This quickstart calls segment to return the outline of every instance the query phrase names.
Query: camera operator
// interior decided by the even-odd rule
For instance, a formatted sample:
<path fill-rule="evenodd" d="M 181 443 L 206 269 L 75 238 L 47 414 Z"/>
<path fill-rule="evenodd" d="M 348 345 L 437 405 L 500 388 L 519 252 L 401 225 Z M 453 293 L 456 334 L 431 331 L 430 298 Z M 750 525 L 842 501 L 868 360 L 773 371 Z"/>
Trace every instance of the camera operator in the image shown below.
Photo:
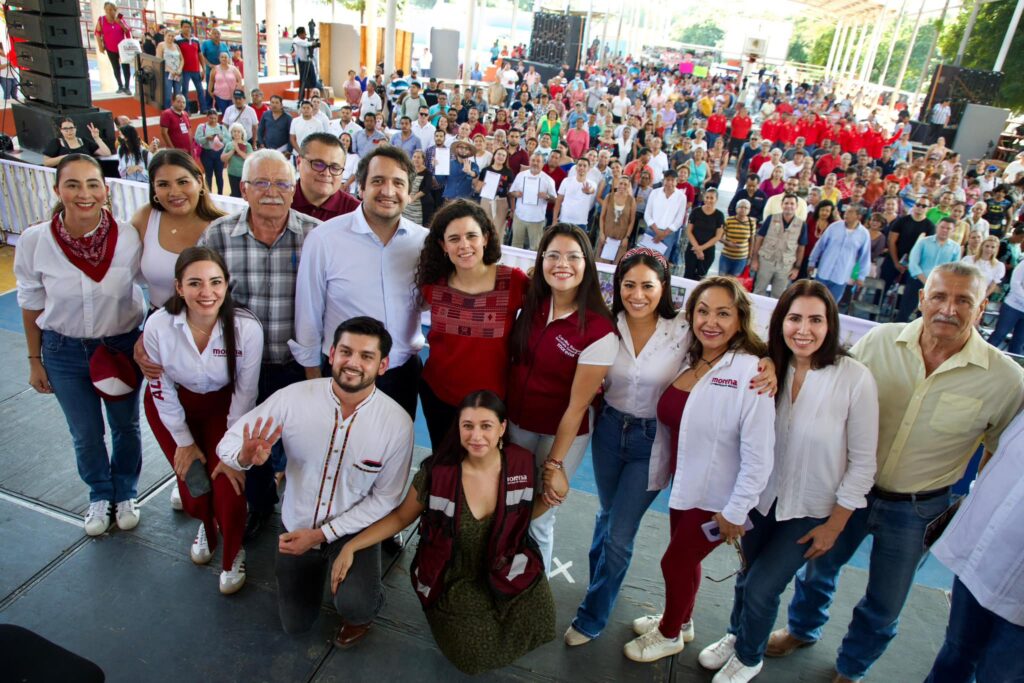
<path fill-rule="evenodd" d="M 296 30 L 293 40 L 293 49 L 295 54 L 300 82 L 301 99 L 306 98 L 306 89 L 321 88 L 315 65 L 316 50 L 320 47 L 320 39 L 307 38 L 306 28 L 300 25 Z"/>

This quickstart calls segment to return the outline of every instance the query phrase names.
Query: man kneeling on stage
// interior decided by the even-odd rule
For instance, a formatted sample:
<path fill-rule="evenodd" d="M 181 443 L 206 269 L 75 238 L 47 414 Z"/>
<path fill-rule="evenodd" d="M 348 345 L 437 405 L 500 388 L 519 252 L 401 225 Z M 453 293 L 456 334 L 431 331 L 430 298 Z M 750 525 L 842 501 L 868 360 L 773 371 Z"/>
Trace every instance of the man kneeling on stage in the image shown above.
<path fill-rule="evenodd" d="M 401 502 L 410 468 L 414 440 L 413 424 L 407 412 L 375 386 L 376 378 L 387 370 L 392 339 L 382 323 L 372 318 L 357 316 L 338 325 L 330 351 L 331 377 L 295 383 L 277 392 L 230 427 L 217 449 L 222 462 L 239 470 L 265 463 L 276 440 L 283 438 L 288 457 L 281 519 L 286 532 L 280 535 L 276 564 L 279 611 L 285 633 L 308 632 L 317 618 L 330 565 L 345 542 L 392 511 Z M 379 544 L 368 552 L 360 553 L 343 586 L 332 597 L 342 621 L 334 644 L 346 648 L 362 638 L 384 603 Z"/>

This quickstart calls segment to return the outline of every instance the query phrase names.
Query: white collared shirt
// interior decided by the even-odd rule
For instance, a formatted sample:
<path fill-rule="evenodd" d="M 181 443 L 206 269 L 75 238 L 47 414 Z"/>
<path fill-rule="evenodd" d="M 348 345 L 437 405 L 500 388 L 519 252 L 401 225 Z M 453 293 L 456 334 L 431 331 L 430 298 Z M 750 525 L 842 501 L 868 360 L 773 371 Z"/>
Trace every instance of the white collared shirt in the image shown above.
<path fill-rule="evenodd" d="M 664 178 L 664 173 L 669 169 L 669 161 L 667 155 L 662 149 L 656 154 L 653 153 L 648 164 L 653 171 L 652 182 L 655 185 L 662 183 Z"/>
<path fill-rule="evenodd" d="M 538 193 L 547 193 L 549 197 L 554 198 L 556 191 L 554 180 L 542 170 L 537 174 L 533 174 L 528 167 L 518 173 L 510 188 L 510 192 L 524 193 L 525 178 L 538 179 L 539 184 Z M 536 205 L 525 204 L 524 197 L 517 197 L 515 204 L 515 216 L 525 222 L 535 222 L 544 221 L 548 204 L 547 200 L 539 198 Z"/>
<path fill-rule="evenodd" d="M 196 443 L 186 422 L 186 414 L 178 398 L 177 390 L 179 386 L 192 392 L 202 394 L 215 392 L 229 383 L 227 356 L 222 323 L 218 320 L 212 331 L 206 348 L 200 352 L 190 331 L 185 312 L 174 316 L 161 308 L 148 318 L 144 330 L 144 346 L 151 361 L 164 367 L 160 380 L 149 382 L 150 391 L 163 424 L 180 447 Z M 256 402 L 263 349 L 263 332 L 260 322 L 246 311 L 236 310 L 235 317 L 236 341 L 236 380 L 226 424 L 232 424 L 255 406 Z"/>
<path fill-rule="evenodd" d="M 824 368 L 808 371 L 795 404 L 791 399 L 795 370 L 791 364 L 776 407 L 774 464 L 770 478 L 757 507 L 766 516 L 777 498 L 776 519 L 782 521 L 798 518 L 827 518 L 837 503 L 850 510 L 866 507 L 866 496 L 874 482 L 878 433 L 878 398 L 874 378 L 865 366 L 850 357 L 840 357 L 835 363 Z"/>
<path fill-rule="evenodd" d="M 941 562 L 952 570 L 981 606 L 1018 626 L 1024 626 L 1024 503 L 1024 413 L 1017 416 L 1005 429 L 999 447 L 974 484 L 971 492 L 931 552 Z"/>
<path fill-rule="evenodd" d="M 680 423 L 676 463 L 669 504 L 672 509 L 685 510 L 695 508 L 721 513 L 731 524 L 744 524 L 750 511 L 756 506 L 770 476 L 773 464 L 775 408 L 773 397 L 750 390 L 749 383 L 758 374 L 756 357 L 736 352 L 728 352 L 699 380 L 690 392 Z M 671 429 L 659 421 L 651 456 L 648 490 L 659 490 L 669 484 L 671 455 Z M 684 362 L 684 371 L 690 365 Z"/>
<path fill-rule="evenodd" d="M 401 366 L 422 348 L 424 343 L 414 281 L 417 263 L 429 230 L 403 217 L 390 241 L 385 246 L 368 225 L 361 207 L 351 213 L 331 219 L 309 234 L 304 244 L 297 277 L 295 305 L 295 338 L 288 343 L 293 355 L 303 367 L 319 367 L 322 353 L 327 355 L 332 344 L 335 330 L 340 323 L 357 316 L 369 316 L 383 322 L 393 339 L 393 346 L 389 356 L 392 369 Z"/>
<path fill-rule="evenodd" d="M 673 190 L 671 197 L 666 196 L 664 188 L 660 188 L 651 192 L 648 198 L 644 214 L 644 218 L 648 225 L 653 225 L 662 230 L 677 231 L 682 226 L 686 211 L 686 193 L 678 189 Z"/>
<path fill-rule="evenodd" d="M 425 125 L 419 125 L 418 116 L 412 121 L 412 132 L 420 140 L 423 150 L 427 150 L 434 145 L 434 135 L 436 128 L 429 121 L 429 116 Z"/>
<path fill-rule="evenodd" d="M 684 314 L 681 310 L 674 318 L 658 318 L 656 329 L 639 354 L 635 353 L 632 337 L 627 324 L 627 312 L 619 312 L 616 324 L 620 334 L 617 356 L 606 377 L 604 387 L 604 401 L 617 410 L 637 418 L 647 419 L 656 418 L 658 400 L 668 386 L 680 373 L 690 338 L 690 330 Z"/>
<path fill-rule="evenodd" d="M 70 262 L 53 237 L 49 221 L 28 227 L 20 237 L 15 254 L 14 271 L 17 283 L 17 299 L 19 307 L 26 310 L 42 310 L 36 322 L 40 329 L 53 331 L 69 337 L 94 339 L 126 333 L 142 324 L 145 308 L 143 293 L 136 281 L 139 276 L 142 246 L 137 232 L 127 221 L 118 226 L 117 242 L 112 261 L 103 279 L 97 283 Z"/>
<path fill-rule="evenodd" d="M 359 532 L 390 513 L 402 500 L 410 468 L 413 446 L 413 424 L 405 410 L 383 392 L 375 389 L 346 420 L 342 418 L 340 403 L 334 393 L 332 377 L 294 383 L 280 390 L 232 425 L 218 446 L 217 453 L 223 463 L 235 469 L 243 469 L 238 462 L 245 425 L 253 426 L 258 418 L 273 418 L 274 424 L 283 426 L 281 440 L 288 455 L 286 477 L 288 482 L 282 506 L 282 521 L 287 531 L 321 528 L 328 542 Z"/>

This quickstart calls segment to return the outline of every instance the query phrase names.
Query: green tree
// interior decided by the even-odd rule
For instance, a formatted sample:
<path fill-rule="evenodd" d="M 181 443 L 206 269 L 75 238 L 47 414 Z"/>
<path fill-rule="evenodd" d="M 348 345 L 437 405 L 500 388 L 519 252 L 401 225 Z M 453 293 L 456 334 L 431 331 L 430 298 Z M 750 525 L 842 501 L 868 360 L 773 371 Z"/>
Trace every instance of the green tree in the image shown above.
<path fill-rule="evenodd" d="M 365 19 L 364 15 L 366 10 L 366 0 L 340 0 L 340 4 L 347 10 L 360 12 L 360 22 L 364 23 Z M 387 2 L 378 2 L 377 7 L 377 15 L 381 17 L 386 15 L 387 7 Z M 397 13 L 401 15 L 407 0 L 397 0 Z M 418 6 L 428 7 L 432 7 L 434 3 L 425 4 L 417 3 Z M 329 4 L 336 0 L 327 0 Z"/>
<path fill-rule="evenodd" d="M 976 22 L 967 44 L 962 66 L 975 69 L 992 70 L 1015 6 L 1013 0 L 999 0 L 981 5 Z M 1024 112 L 1024 27 L 1019 27 L 1014 36 L 1003 67 L 1004 76 L 996 104 L 1010 109 L 1016 113 Z M 970 8 L 970 2 L 955 20 L 948 23 L 940 36 L 938 46 L 945 58 L 944 63 L 951 63 L 956 54 L 967 24 Z"/>
<path fill-rule="evenodd" d="M 815 37 L 809 51 L 807 63 L 822 66 L 826 66 L 836 29 L 833 25 Z"/>
<path fill-rule="evenodd" d="M 712 20 L 708 19 L 700 23 L 688 25 L 677 34 L 675 39 L 681 42 L 711 47 L 715 47 L 724 37 L 725 31 Z"/>

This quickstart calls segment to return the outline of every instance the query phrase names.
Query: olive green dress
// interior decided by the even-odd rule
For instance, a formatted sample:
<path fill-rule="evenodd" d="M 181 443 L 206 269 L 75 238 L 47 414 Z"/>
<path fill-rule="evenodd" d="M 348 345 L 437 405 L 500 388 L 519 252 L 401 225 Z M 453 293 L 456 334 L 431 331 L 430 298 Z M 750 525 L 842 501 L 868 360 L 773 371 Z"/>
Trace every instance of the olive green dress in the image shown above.
<path fill-rule="evenodd" d="M 507 666 L 521 656 L 555 638 L 555 604 L 546 576 L 542 576 L 533 586 L 514 598 L 496 601 L 488 587 L 484 568 L 493 515 L 481 520 L 476 520 L 462 495 L 459 527 L 452 561 L 446 573 L 443 594 L 433 606 L 424 611 L 433 635 L 441 652 L 461 671 L 468 674 L 475 674 Z M 421 468 L 412 481 L 421 504 L 426 504 L 426 471 Z"/>

